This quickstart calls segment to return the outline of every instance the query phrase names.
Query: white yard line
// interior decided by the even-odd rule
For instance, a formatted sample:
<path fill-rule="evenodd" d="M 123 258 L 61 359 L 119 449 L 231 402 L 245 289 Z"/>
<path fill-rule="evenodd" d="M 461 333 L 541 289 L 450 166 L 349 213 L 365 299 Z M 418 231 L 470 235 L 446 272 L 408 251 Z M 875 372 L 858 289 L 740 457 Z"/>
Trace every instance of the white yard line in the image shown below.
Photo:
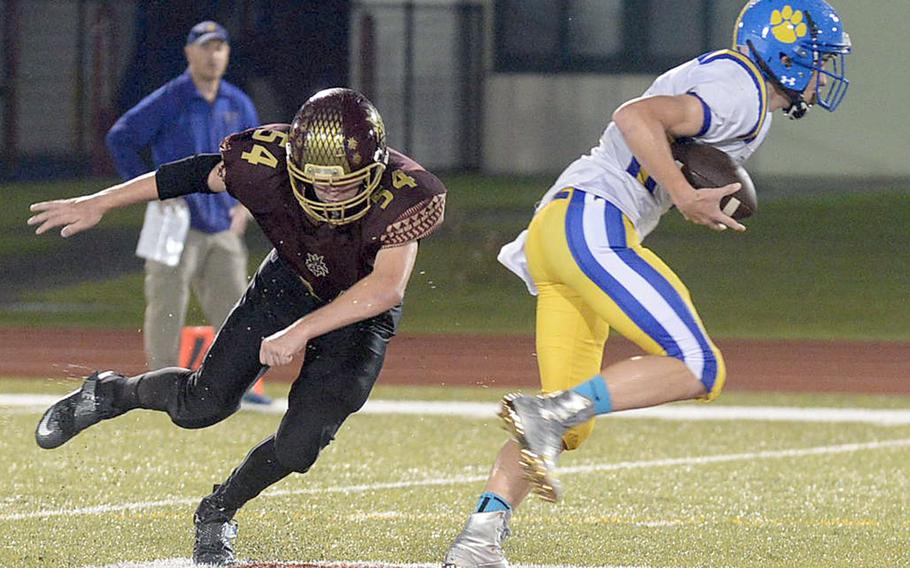
<path fill-rule="evenodd" d="M 714 405 L 685 403 L 622 412 L 610 415 L 608 419 L 655 419 L 681 421 L 775 421 L 825 423 L 859 423 L 884 426 L 897 426 L 910 425 L 910 409 L 892 410 L 857 408 L 739 406 Z M 490 419 L 495 418 L 498 404 L 487 402 L 436 401 L 409 400 L 377 400 L 369 400 L 358 414 L 395 414 L 429 416 L 451 416 L 465 418 Z M 44 409 L 59 399 L 60 395 L 14 394 L 0 394 L 0 414 L 3 407 Z M 245 410 L 267 413 L 282 414 L 287 410 L 287 399 L 276 399 L 272 405 L 243 405 Z"/>
<path fill-rule="evenodd" d="M 278 562 L 256 561 L 254 565 L 266 563 L 273 565 L 281 566 L 286 564 L 292 567 L 301 564 L 330 568 L 439 568 L 441 563 L 399 563 L 368 561 L 342 561 L 334 562 L 318 561 L 310 562 L 290 561 Z M 159 560 L 147 562 L 133 562 L 113 564 L 100 567 L 86 567 L 90 568 L 197 568 L 190 559 L 181 558 Z M 552 565 L 511 564 L 516 568 L 582 568 L 581 566 L 564 564 Z M 651 568 L 643 565 L 630 566 L 626 565 L 599 565 L 584 568 Z M 243 564 L 239 564 L 237 568 L 243 568 Z"/>
<path fill-rule="evenodd" d="M 612 418 L 677 420 L 684 421 L 719 420 L 780 421 L 835 423 L 860 423 L 890 426 L 910 424 L 910 410 L 890 410 L 835 408 L 753 407 L 691 405 L 683 404 L 615 414 Z M 662 467 L 689 466 L 756 460 L 796 458 L 886 449 L 910 448 L 910 438 L 883 441 L 768 451 L 696 456 L 639 461 L 580 465 L 559 469 L 560 475 L 566 475 Z M 494 419 L 497 405 L 493 403 L 371 400 L 360 412 L 367 414 L 401 414 L 431 416 L 452 416 L 477 419 Z M 15 521 L 37 518 L 89 516 L 197 504 L 198 496 L 141 502 L 108 504 L 89 507 L 41 510 L 24 513 L 0 515 L 0 521 Z M 289 490 L 266 491 L 261 497 L 268 498 L 310 494 L 357 493 L 482 482 L 488 476 L 484 475 L 406 480 L 395 482 Z M 14 409 L 16 414 L 29 410 L 40 411 L 57 400 L 60 395 L 0 395 L 0 415 L 12 413 L 2 408 Z M 332 568 L 352 567 L 377 568 L 437 568 L 438 564 L 404 564 L 369 561 L 317 562 L 307 563 Z M 193 568 L 190 559 L 167 559 L 141 563 L 133 562 L 108 565 L 102 568 Z M 282 414 L 287 408 L 287 399 L 279 399 L 270 407 L 250 406 L 247 410 Z M 582 568 L 574 565 L 514 565 L 518 568 Z M 604 566 L 598 568 L 652 568 L 647 566 Z"/>
<path fill-rule="evenodd" d="M 741 461 L 751 461 L 769 459 L 794 458 L 885 449 L 910 448 L 910 438 L 884 441 L 768 451 L 686 457 L 626 462 L 581 465 L 558 469 L 561 475 L 674 466 L 691 466 Z M 288 490 L 267 491 L 260 496 L 266 498 L 294 495 L 338 493 L 346 494 L 445 485 L 453 485 L 482 482 L 488 477 L 484 475 L 421 479 L 394 482 Z M 199 496 L 189 498 L 175 498 L 153 501 L 100 505 L 91 507 L 41 510 L 31 512 L 0 515 L 0 521 L 15 521 L 36 518 L 84 516 L 126 511 L 136 511 L 183 505 L 197 504 Z"/>

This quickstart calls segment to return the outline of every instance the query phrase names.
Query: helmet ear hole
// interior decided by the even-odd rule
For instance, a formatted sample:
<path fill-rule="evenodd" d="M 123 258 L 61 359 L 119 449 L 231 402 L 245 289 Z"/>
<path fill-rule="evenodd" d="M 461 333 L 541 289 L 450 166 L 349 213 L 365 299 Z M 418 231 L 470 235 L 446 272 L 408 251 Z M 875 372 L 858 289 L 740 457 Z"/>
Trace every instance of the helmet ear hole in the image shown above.
<path fill-rule="evenodd" d="M 793 65 L 793 61 L 790 57 L 783 53 L 781 53 L 780 56 L 780 61 L 783 66 L 787 69 L 791 69 Z"/>

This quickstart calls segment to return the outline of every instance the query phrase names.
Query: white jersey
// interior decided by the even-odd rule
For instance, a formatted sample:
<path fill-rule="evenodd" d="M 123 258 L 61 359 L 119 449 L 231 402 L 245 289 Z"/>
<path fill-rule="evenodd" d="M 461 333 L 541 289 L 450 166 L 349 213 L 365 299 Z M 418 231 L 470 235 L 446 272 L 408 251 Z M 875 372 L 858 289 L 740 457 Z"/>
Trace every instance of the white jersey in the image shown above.
<path fill-rule="evenodd" d="M 724 151 L 739 163 L 744 163 L 765 139 L 773 118 L 768 111 L 768 94 L 766 83 L 756 65 L 743 54 L 730 50 L 721 50 L 701 56 L 668 71 L 656 79 L 643 96 L 689 94 L 699 98 L 704 108 L 704 120 L 701 130 L 694 138 Z M 657 226 L 660 219 L 672 206 L 670 195 L 643 171 L 616 125 L 611 122 L 603 133 L 598 146 L 568 166 L 538 204 L 538 210 L 548 204 L 559 191 L 571 187 L 603 197 L 621 210 L 633 223 L 642 240 Z M 527 272 L 523 249 L 526 231 L 515 241 L 504 246 L 499 256 L 500 262 L 524 279 L 531 293 L 537 292 Z"/>
<path fill-rule="evenodd" d="M 724 151 L 741 164 L 746 161 L 766 137 L 772 118 L 768 111 L 768 95 L 765 82 L 756 66 L 745 56 L 732 50 L 722 50 L 699 57 L 670 70 L 656 79 L 643 96 L 691 94 L 698 97 L 704 106 L 705 118 L 701 131 L 694 138 Z M 603 133 L 598 146 L 568 166 L 542 200 L 540 206 L 547 204 L 557 192 L 570 186 L 603 197 L 618 207 L 633 223 L 642 239 L 656 227 L 660 218 L 672 205 L 669 194 L 642 171 L 617 126 L 611 122 Z"/>

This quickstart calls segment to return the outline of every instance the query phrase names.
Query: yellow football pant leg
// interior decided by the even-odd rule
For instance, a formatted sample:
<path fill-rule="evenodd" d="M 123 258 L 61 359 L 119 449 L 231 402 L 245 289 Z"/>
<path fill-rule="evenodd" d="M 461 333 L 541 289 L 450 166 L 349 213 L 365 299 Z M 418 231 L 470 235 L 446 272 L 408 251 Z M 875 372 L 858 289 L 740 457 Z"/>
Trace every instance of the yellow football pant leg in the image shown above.
<path fill-rule="evenodd" d="M 599 373 L 602 367 L 603 349 L 609 333 L 609 326 L 583 298 L 569 286 L 552 277 L 546 260 L 550 255 L 561 253 L 549 249 L 548 233 L 553 223 L 558 223 L 558 214 L 554 215 L 549 209 L 559 207 L 560 201 L 534 217 L 529 230 L 529 238 L 526 248 L 530 271 L 538 289 L 536 317 L 536 346 L 542 391 L 545 393 L 572 388 Z M 593 419 L 569 430 L 562 439 L 567 450 L 573 450 L 579 447 L 593 431 L 595 423 Z"/>
<path fill-rule="evenodd" d="M 536 346 L 542 391 L 546 393 L 571 388 L 589 379 L 601 371 L 604 344 L 610 331 L 605 321 L 568 286 L 538 281 L 539 296 L 537 302 Z M 566 449 L 575 449 L 589 436 L 595 426 L 593 419 L 568 431 L 563 438 Z"/>
<path fill-rule="evenodd" d="M 643 258 L 663 276 L 677 291 L 689 307 L 691 313 L 700 326 L 704 327 L 700 317 L 692 301 L 690 293 L 685 285 L 666 263 L 649 249 L 637 243 L 636 252 Z M 717 398 L 721 393 L 725 384 L 726 374 L 725 362 L 722 353 L 713 342 L 710 337 L 705 335 L 710 347 L 715 356 L 718 368 L 716 378 L 710 391 L 700 400 L 711 401 Z"/>
<path fill-rule="evenodd" d="M 537 349 L 542 388 L 546 392 L 570 388 L 599 373 L 601 369 L 603 346 L 611 327 L 649 354 L 666 356 L 668 352 L 619 306 L 614 299 L 584 273 L 574 259 L 566 238 L 566 215 L 569 199 L 555 200 L 538 212 L 531 224 L 525 249 L 531 274 L 539 291 L 537 307 Z M 681 297 L 700 327 L 701 322 L 693 305 L 687 288 L 671 269 L 652 252 L 641 245 L 633 225 L 627 218 L 622 218 L 628 247 L 663 277 Z M 714 344 L 707 340 L 717 362 L 717 375 L 711 390 L 705 398 L 710 400 L 718 396 L 724 384 L 725 370 L 722 356 Z M 564 440 L 568 450 L 579 446 L 594 428 L 591 422 L 570 432 Z"/>

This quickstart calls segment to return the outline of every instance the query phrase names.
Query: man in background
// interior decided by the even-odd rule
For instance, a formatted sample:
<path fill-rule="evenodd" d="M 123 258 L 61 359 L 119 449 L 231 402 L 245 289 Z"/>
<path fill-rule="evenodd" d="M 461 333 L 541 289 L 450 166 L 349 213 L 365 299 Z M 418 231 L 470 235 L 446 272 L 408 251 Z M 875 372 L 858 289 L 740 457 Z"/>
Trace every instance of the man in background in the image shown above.
<path fill-rule="evenodd" d="M 145 260 L 145 291 L 144 344 L 148 368 L 178 367 L 181 336 L 192 286 L 210 326 L 220 328 L 234 304 L 245 291 L 248 255 L 242 236 L 248 220 L 248 212 L 230 194 L 199 194 L 148 205 L 136 254 Z M 225 28 L 213 21 L 203 21 L 189 31 L 184 49 L 188 65 L 186 71 L 143 99 L 119 119 L 108 133 L 106 141 L 119 174 L 126 181 L 166 163 L 197 154 L 218 152 L 220 143 L 227 135 L 259 125 L 258 115 L 250 98 L 237 87 L 223 80 L 230 56 L 229 36 Z M 243 399 L 248 402 L 269 403 L 266 397 L 251 390 Z M 152 168 L 141 154 L 147 147 L 151 152 Z"/>

